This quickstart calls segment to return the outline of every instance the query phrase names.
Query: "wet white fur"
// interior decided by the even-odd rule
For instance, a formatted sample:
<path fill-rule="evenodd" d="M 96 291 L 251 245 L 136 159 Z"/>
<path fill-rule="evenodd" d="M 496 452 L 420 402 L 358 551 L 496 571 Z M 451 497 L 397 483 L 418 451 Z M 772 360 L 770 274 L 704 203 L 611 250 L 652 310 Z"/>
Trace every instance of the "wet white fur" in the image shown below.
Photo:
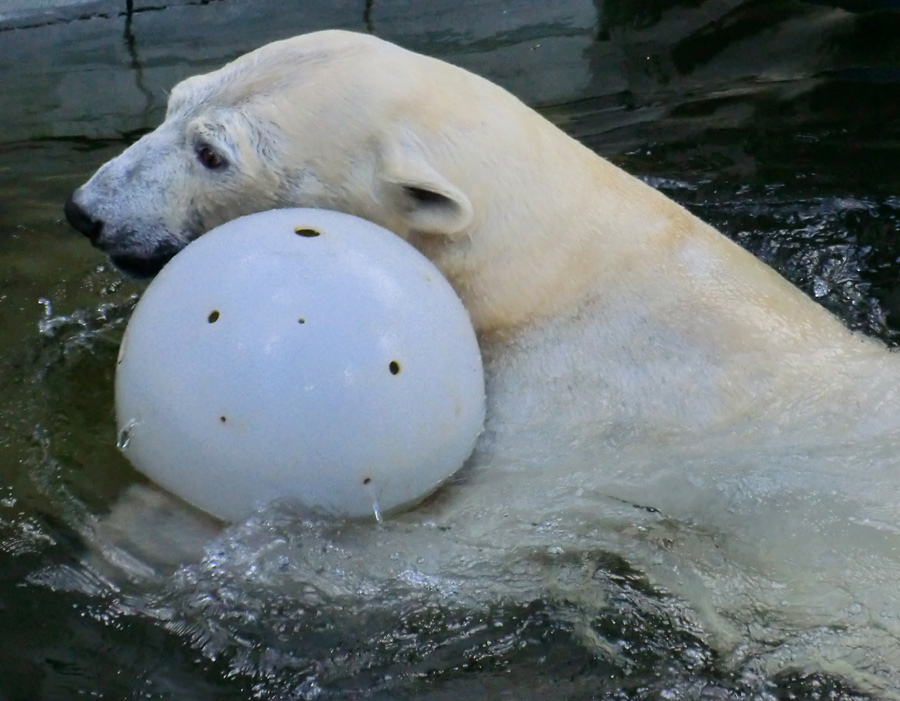
<path fill-rule="evenodd" d="M 383 225 L 413 243 L 439 266 L 465 302 L 481 340 L 488 378 L 487 429 L 466 472 L 435 499 L 375 530 L 356 530 L 344 546 L 361 566 L 386 578 L 413 571 L 482 596 L 528 552 L 614 550 L 648 572 L 655 583 L 688 600 L 713 642 L 741 657 L 769 649 L 768 664 L 834 670 L 886 695 L 900 686 L 900 474 L 897 461 L 899 361 L 878 343 L 856 335 L 766 266 L 661 194 L 586 149 L 502 89 L 468 72 L 367 36 L 335 31 L 311 34 L 265 46 L 215 72 L 186 80 L 173 90 L 165 123 L 101 169 L 75 196 L 81 207 L 106 222 L 101 247 L 112 254 L 149 255 L 158 244 L 179 246 L 234 216 L 279 206 L 316 206 L 357 214 Z M 204 146 L 227 159 L 229 167 L 209 171 L 196 158 Z M 552 592 L 556 586 L 552 566 L 544 578 L 512 586 Z M 476 562 L 488 563 L 480 589 L 459 572 L 477 572 Z M 593 595 L 587 581 L 577 595 L 587 602 Z"/>

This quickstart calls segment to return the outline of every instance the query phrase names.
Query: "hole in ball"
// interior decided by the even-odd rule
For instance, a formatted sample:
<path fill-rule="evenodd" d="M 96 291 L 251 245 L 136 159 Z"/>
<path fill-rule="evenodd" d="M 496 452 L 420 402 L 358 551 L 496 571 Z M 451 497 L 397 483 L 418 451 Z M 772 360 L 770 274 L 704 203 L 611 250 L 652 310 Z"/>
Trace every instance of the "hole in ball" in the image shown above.
<path fill-rule="evenodd" d="M 367 477 L 363 479 L 363 484 L 366 485 L 370 484 L 372 480 L 371 479 L 370 477 Z"/>
<path fill-rule="evenodd" d="M 227 421 L 226 416 L 220 416 L 220 422 L 224 424 Z"/>
<path fill-rule="evenodd" d="M 303 237 L 310 238 L 316 237 L 320 236 L 320 232 L 317 230 L 310 227 L 303 226 L 299 226 L 294 229 L 295 233 Z"/>
<path fill-rule="evenodd" d="M 401 369 L 400 365 L 397 361 L 393 360 L 389 363 L 389 369 L 391 374 L 395 375 L 399 374 Z"/>
<path fill-rule="evenodd" d="M 220 312 L 218 310 L 214 310 L 209 314 L 208 318 L 208 322 L 210 323 L 214 323 L 218 320 L 220 316 Z"/>

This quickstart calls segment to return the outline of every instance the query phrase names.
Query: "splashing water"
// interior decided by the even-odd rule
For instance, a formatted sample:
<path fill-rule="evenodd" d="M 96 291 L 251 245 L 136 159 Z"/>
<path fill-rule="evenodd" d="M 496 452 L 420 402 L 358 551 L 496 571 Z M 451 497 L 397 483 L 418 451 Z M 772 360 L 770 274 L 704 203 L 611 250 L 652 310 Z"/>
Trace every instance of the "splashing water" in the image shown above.
<path fill-rule="evenodd" d="M 125 452 L 127 449 L 132 436 L 132 432 L 135 427 L 139 425 L 138 419 L 130 419 L 119 431 L 117 442 L 117 448 L 121 451 Z"/>
<path fill-rule="evenodd" d="M 382 516 L 378 504 L 374 482 L 370 480 L 365 483 L 365 487 L 370 495 L 371 497 L 374 516 L 377 522 L 382 522 Z"/>

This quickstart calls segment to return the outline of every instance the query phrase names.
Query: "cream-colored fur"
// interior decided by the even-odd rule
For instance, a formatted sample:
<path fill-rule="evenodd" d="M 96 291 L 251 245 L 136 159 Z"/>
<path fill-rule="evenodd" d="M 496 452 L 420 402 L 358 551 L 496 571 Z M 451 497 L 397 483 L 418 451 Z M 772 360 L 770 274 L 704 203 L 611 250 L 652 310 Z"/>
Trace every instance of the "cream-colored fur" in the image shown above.
<path fill-rule="evenodd" d="M 765 653 L 766 664 L 826 668 L 887 695 L 900 681 L 900 470 L 897 463 L 899 361 L 880 344 L 853 333 L 769 268 L 663 195 L 586 149 L 502 89 L 466 71 L 367 36 L 333 30 L 270 44 L 224 67 L 175 86 L 164 124 L 105 166 L 72 197 L 78 208 L 103 228 L 95 243 L 126 269 L 142 261 L 158 263 L 209 229 L 239 215 L 279 206 L 316 206 L 357 214 L 393 230 L 432 258 L 460 294 L 479 334 L 486 363 L 489 408 L 486 430 L 466 471 L 434 499 L 374 532 L 359 531 L 346 545 L 373 577 L 389 578 L 411 570 L 448 581 L 480 559 L 492 563 L 492 582 L 479 591 L 554 591 L 552 567 L 528 585 L 498 585 L 525 552 L 614 550 L 651 574 L 655 582 L 689 601 L 713 641 L 745 657 Z M 590 582 L 564 596 L 593 601 Z"/>

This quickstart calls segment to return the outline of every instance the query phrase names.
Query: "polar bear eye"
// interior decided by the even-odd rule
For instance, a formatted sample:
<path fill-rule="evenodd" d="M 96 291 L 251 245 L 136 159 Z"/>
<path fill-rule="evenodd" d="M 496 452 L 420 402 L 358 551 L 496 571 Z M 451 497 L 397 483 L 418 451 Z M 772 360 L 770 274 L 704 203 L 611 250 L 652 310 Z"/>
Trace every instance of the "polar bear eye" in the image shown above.
<path fill-rule="evenodd" d="M 228 164 L 225 159 L 208 146 L 202 145 L 197 148 L 197 157 L 203 166 L 211 170 L 215 170 L 220 169 Z"/>

